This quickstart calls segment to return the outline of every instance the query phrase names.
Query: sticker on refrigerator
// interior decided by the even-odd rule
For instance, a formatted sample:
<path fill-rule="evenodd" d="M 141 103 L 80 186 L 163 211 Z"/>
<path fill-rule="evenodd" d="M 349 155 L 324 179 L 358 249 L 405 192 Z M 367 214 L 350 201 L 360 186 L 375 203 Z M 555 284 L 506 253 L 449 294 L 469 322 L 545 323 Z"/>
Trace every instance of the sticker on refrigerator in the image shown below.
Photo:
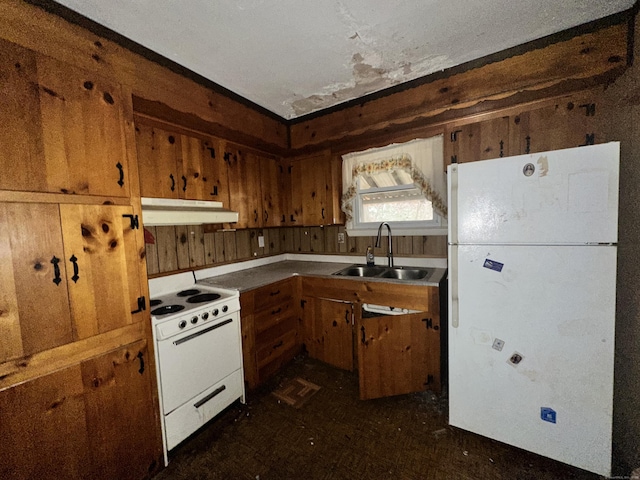
<path fill-rule="evenodd" d="M 505 342 L 503 340 L 496 338 L 493 343 L 492 348 L 498 351 L 502 351 Z"/>
<path fill-rule="evenodd" d="M 548 407 L 541 407 L 541 419 L 544 421 L 551 423 L 556 423 L 556 411 Z"/>
<path fill-rule="evenodd" d="M 493 260 L 487 259 L 485 259 L 485 263 L 484 261 L 483 267 L 499 272 L 501 272 L 503 268 L 504 264 L 501 263 Z"/>
<path fill-rule="evenodd" d="M 523 361 L 524 357 L 523 355 L 516 351 L 511 356 L 508 360 L 508 363 L 514 367 L 518 365 Z"/>

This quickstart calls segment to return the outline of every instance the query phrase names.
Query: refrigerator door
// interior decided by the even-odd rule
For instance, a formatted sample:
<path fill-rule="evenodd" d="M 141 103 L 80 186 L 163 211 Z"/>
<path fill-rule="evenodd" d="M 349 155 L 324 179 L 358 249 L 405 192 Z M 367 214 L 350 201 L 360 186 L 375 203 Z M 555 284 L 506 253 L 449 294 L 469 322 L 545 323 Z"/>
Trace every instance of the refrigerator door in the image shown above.
<path fill-rule="evenodd" d="M 584 244 L 617 243 L 619 154 L 619 142 L 454 165 L 448 169 L 450 225 L 449 243 L 468 244 L 490 244 L 503 243 L 526 244 Z"/>
<path fill-rule="evenodd" d="M 450 400 L 449 421 L 451 425 L 606 476 L 610 475 L 613 388 L 616 246 L 494 246 L 450 245 L 449 258 L 458 265 L 450 276 L 449 377 Z"/>

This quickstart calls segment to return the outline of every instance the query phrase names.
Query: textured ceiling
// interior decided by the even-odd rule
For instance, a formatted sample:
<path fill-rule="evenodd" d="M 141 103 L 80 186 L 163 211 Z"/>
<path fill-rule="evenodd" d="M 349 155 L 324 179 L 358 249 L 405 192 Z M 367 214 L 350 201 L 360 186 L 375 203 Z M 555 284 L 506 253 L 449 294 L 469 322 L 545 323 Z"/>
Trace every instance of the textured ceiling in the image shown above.
<path fill-rule="evenodd" d="M 631 8 L 635 0 L 306 0 L 57 0 L 61 4 L 279 115 L 286 119 L 294 118 L 454 66 L 563 30 Z"/>

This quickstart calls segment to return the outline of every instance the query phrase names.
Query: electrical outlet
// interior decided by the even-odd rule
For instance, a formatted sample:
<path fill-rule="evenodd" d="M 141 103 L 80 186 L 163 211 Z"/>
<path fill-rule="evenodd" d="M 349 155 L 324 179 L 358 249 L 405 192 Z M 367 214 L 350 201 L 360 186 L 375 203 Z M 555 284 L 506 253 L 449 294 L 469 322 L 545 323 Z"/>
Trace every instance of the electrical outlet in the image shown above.
<path fill-rule="evenodd" d="M 338 243 L 341 244 L 345 243 L 345 233 L 338 233 Z"/>
<path fill-rule="evenodd" d="M 260 235 L 259 237 L 258 235 L 258 244 L 259 248 L 264 248 L 265 245 L 264 240 L 264 236 Z"/>

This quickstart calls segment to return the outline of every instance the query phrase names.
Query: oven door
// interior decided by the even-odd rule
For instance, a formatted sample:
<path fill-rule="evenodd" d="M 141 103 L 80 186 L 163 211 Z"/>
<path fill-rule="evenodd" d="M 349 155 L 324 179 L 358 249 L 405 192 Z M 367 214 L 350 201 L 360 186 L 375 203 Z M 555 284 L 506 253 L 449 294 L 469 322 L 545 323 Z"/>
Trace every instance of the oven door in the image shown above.
<path fill-rule="evenodd" d="M 163 412 L 166 416 L 175 409 L 241 367 L 241 355 L 239 321 L 238 312 L 211 323 L 205 323 L 201 327 L 158 341 L 159 374 L 163 408 Z"/>

